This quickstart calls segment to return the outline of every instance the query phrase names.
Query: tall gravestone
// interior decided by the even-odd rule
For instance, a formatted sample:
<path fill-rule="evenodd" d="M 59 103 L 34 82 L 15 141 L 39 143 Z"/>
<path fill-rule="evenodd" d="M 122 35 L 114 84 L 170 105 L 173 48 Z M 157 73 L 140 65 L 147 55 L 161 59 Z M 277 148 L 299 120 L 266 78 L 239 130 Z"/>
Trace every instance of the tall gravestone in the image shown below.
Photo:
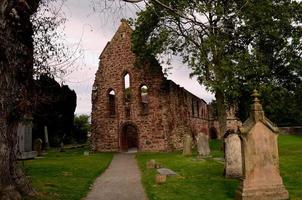
<path fill-rule="evenodd" d="M 45 150 L 49 149 L 50 146 L 49 145 L 48 128 L 47 126 L 44 126 L 44 131 L 45 145 Z"/>
<path fill-rule="evenodd" d="M 187 134 L 184 136 L 183 152 L 183 155 L 192 155 L 192 139 L 191 135 Z"/>
<path fill-rule="evenodd" d="M 209 156 L 210 152 L 209 143 L 209 139 L 208 135 L 207 135 L 204 133 L 200 132 L 200 134 L 199 132 L 196 138 L 197 148 L 198 153 L 198 157 L 205 157 Z"/>
<path fill-rule="evenodd" d="M 255 89 L 253 95 L 254 99 L 251 108 L 250 117 L 244 122 L 243 126 L 239 129 L 239 133 L 242 140 L 243 177 L 236 192 L 236 199 L 245 200 L 278 200 L 289 199 L 288 193 L 284 186 L 279 170 L 279 160 L 277 139 L 278 135 L 278 128 L 269 120 L 265 117 L 263 109 L 258 98 L 259 96 L 258 92 Z"/>
<path fill-rule="evenodd" d="M 18 159 L 31 159 L 36 157 L 36 152 L 32 150 L 32 118 L 25 116 L 22 122 L 19 123 L 17 131 L 18 139 L 18 151 L 17 153 Z"/>
<path fill-rule="evenodd" d="M 238 178 L 242 177 L 242 161 L 241 146 L 241 142 L 239 137 L 238 134 L 232 133 L 231 133 L 224 138 L 225 160 L 225 174 L 226 178 Z"/>

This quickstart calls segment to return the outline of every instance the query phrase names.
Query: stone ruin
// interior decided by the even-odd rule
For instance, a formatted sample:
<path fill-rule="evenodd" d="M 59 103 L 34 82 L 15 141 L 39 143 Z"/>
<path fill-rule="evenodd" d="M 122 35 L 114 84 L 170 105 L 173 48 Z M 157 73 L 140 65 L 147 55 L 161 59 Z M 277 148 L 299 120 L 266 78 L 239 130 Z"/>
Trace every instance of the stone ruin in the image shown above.
<path fill-rule="evenodd" d="M 251 108 L 250 116 L 239 130 L 239 136 L 241 137 L 242 147 L 243 177 L 236 192 L 236 199 L 245 200 L 278 200 L 289 199 L 289 195 L 283 184 L 282 177 L 280 176 L 279 165 L 278 145 L 277 141 L 278 135 L 278 129 L 270 120 L 265 117 L 263 109 L 258 98 L 259 96 L 258 92 L 254 91 L 253 95 L 254 99 Z"/>
<path fill-rule="evenodd" d="M 96 151 L 126 151 L 135 148 L 141 151 L 166 151 L 183 150 L 184 138 L 187 134 L 195 137 L 200 131 L 208 135 L 211 131 L 216 134 L 220 134 L 216 130 L 218 125 L 213 118 L 209 116 L 209 106 L 204 100 L 199 98 L 178 85 L 172 81 L 165 78 L 161 67 L 155 59 L 151 62 L 147 61 L 139 63 L 136 55 L 132 52 L 131 39 L 131 35 L 133 31 L 126 21 L 122 20 L 121 24 L 111 41 L 105 47 L 99 58 L 99 68 L 96 75 L 92 91 L 92 136 L 91 134 L 92 148 Z"/>
<path fill-rule="evenodd" d="M 93 88 L 92 95 L 92 146 L 95 151 L 126 151 L 135 148 L 141 151 L 165 151 L 182 150 L 185 134 L 196 135 L 199 131 L 208 134 L 209 124 L 207 102 L 197 97 L 172 81 L 165 78 L 160 65 L 152 63 L 152 68 L 147 61 L 138 65 L 136 55 L 132 52 L 131 41 L 131 35 L 133 31 L 124 19 L 123 19 L 121 24 L 111 41 L 107 45 L 99 57 L 100 61 Z"/>

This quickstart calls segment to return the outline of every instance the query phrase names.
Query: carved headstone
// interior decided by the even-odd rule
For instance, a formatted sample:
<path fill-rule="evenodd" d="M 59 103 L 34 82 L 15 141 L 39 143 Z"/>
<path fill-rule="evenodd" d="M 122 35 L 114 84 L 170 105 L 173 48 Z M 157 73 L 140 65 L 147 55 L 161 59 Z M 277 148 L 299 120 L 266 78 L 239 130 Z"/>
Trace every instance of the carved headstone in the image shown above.
<path fill-rule="evenodd" d="M 192 155 L 192 139 L 191 135 L 187 134 L 186 134 L 184 138 L 183 151 L 183 155 Z"/>
<path fill-rule="evenodd" d="M 277 139 L 278 135 L 278 128 L 273 125 L 265 116 L 262 107 L 258 98 L 259 96 L 258 92 L 255 90 L 253 94 L 254 100 L 251 109 L 250 117 L 245 121 L 243 125 L 239 130 L 240 137 L 242 138 L 243 177 L 236 192 L 236 199 L 245 200 L 278 200 L 289 199 L 288 193 L 284 186 L 279 170 L 279 160 Z"/>
<path fill-rule="evenodd" d="M 19 123 L 17 131 L 18 139 L 18 143 L 19 147 L 17 155 L 18 155 L 18 159 L 31 159 L 35 157 L 36 157 L 36 152 L 32 150 L 32 118 L 25 116 L 22 122 Z"/>
<path fill-rule="evenodd" d="M 205 157 L 209 156 L 210 152 L 209 143 L 209 137 L 205 134 L 201 132 L 199 133 L 198 134 L 196 138 L 197 148 L 199 158 L 200 157 Z"/>
<path fill-rule="evenodd" d="M 242 177 L 242 161 L 241 146 L 241 142 L 239 137 L 237 134 L 233 133 L 234 134 L 230 134 L 224 139 L 225 145 L 225 176 L 228 178 L 237 178 Z"/>

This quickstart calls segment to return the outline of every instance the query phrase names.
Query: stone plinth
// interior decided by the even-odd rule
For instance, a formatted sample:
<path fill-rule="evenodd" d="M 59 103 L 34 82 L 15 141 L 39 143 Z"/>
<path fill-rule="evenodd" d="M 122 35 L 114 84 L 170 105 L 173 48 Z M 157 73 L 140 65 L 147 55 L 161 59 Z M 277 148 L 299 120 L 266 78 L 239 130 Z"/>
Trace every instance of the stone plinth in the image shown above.
<path fill-rule="evenodd" d="M 242 143 L 243 178 L 236 192 L 236 199 L 245 200 L 274 200 L 289 199 L 288 193 L 284 186 L 279 170 L 279 160 L 277 139 L 278 135 L 278 128 L 273 125 L 265 116 L 258 98 L 259 94 L 255 90 L 253 95 L 254 99 L 254 102 L 251 108 L 250 116 L 239 131 Z"/>
<path fill-rule="evenodd" d="M 238 178 L 242 177 L 242 161 L 241 146 L 241 142 L 239 136 L 236 134 L 230 134 L 224 139 L 225 145 L 225 176 L 228 178 Z"/>

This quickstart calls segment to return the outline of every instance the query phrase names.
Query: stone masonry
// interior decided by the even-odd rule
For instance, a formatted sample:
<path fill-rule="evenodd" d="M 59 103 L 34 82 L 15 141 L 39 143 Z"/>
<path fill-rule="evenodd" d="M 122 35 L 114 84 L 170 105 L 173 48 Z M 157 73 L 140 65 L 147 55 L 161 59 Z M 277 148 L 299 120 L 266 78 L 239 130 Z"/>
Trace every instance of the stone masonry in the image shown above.
<path fill-rule="evenodd" d="M 192 94 L 172 81 L 165 78 L 159 65 L 151 67 L 153 69 L 151 72 L 147 62 L 144 66 L 136 66 L 136 56 L 131 50 L 131 34 L 133 30 L 123 19 L 121 24 L 111 41 L 107 45 L 100 56 L 99 69 L 97 71 L 92 93 L 92 146 L 95 151 L 126 151 L 131 148 L 136 148 L 140 151 L 166 151 L 181 150 L 183 147 L 183 137 L 188 134 L 195 138 L 198 132 L 203 132 L 209 135 L 209 127 L 208 106 L 205 101 Z M 127 87 L 125 80 L 125 75 L 129 75 L 130 84 Z M 148 89 L 142 93 L 142 86 Z"/>

